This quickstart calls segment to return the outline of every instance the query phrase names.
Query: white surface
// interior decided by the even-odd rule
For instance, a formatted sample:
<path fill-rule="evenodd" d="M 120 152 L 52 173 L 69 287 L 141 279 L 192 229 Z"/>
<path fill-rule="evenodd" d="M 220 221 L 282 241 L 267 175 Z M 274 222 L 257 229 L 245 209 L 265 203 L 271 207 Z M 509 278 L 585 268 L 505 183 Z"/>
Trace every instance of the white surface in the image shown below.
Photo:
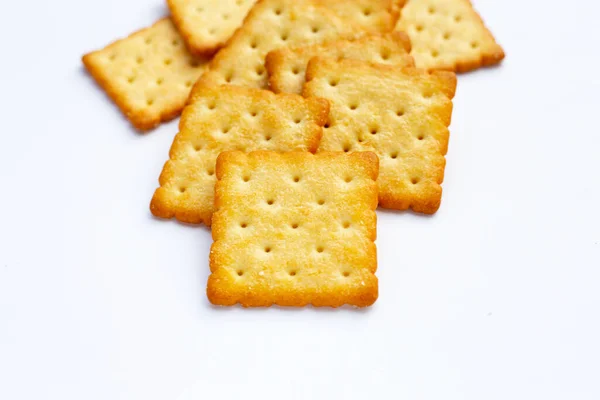
<path fill-rule="evenodd" d="M 600 399 L 600 289 L 600 155 L 600 73 L 598 2 L 535 2 L 478 0 L 475 4 L 508 54 L 503 66 L 460 76 L 454 110 L 442 208 L 434 217 L 379 211 L 379 261 L 380 297 L 375 306 L 365 311 L 314 309 L 216 309 L 204 297 L 210 236 L 208 229 L 152 219 L 147 207 L 176 129 L 176 121 L 143 136 L 136 134 L 81 68 L 80 55 L 150 23 L 166 12 L 162 1 L 40 1 L 6 3 L 0 30 L 2 57 L 0 68 L 2 124 L 0 141 L 0 399 L 342 399 L 576 399 Z"/>

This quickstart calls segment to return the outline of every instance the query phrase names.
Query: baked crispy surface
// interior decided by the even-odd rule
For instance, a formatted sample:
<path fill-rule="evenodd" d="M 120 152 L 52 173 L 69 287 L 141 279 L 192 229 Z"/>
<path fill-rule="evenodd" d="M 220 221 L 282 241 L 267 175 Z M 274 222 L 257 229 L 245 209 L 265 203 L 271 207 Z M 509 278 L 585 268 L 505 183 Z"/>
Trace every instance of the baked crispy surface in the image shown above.
<path fill-rule="evenodd" d="M 305 73 L 308 62 L 312 57 L 321 56 L 338 59 L 343 58 L 354 59 L 389 65 L 396 65 L 400 67 L 414 66 L 414 59 L 408 54 L 411 48 L 408 36 L 402 32 L 392 32 L 381 34 L 367 34 L 355 39 L 340 39 L 312 45 L 292 48 L 281 48 L 268 53 L 266 59 L 266 67 L 269 77 L 270 88 L 276 93 L 283 92 L 301 94 L 305 79 Z"/>
<path fill-rule="evenodd" d="M 378 285 L 376 275 L 376 221 L 378 160 L 373 152 L 346 154 L 339 152 L 313 154 L 306 152 L 281 153 L 262 151 L 248 154 L 240 152 L 223 152 L 217 160 L 217 179 L 212 233 L 214 241 L 210 253 L 210 274 L 207 290 L 209 301 L 217 305 L 269 306 L 273 304 L 285 306 L 304 306 L 308 304 L 335 307 L 347 304 L 363 307 L 370 305 L 378 298 Z"/>
<path fill-rule="evenodd" d="M 168 5 L 174 22 L 192 54 L 199 55 L 210 55 L 223 46 L 241 24 L 250 9 L 257 0 L 167 0 Z"/>
<path fill-rule="evenodd" d="M 469 0 L 409 0 L 402 10 L 402 14 L 395 29 L 409 33 L 412 44 L 412 54 L 418 67 L 430 70 L 438 69 L 462 72 L 497 63 L 501 61 L 504 57 L 503 49 L 498 45 Z"/>
<path fill-rule="evenodd" d="M 216 55 L 210 64 L 209 69 L 198 82 L 198 85 L 215 84 L 229 84 L 259 88 L 268 88 L 265 64 L 265 57 L 268 52 L 277 48 L 304 44 L 315 43 L 345 35 L 368 31 L 387 31 L 394 20 L 393 12 L 387 9 L 389 0 L 306 0 L 300 1 L 278 0 L 259 0 L 249 13 L 242 26 Z M 362 11 L 368 2 L 370 12 L 365 16 Z M 383 18 L 384 10 L 389 17 Z M 193 89 L 192 97 L 196 95 Z M 368 24 L 369 28 L 364 27 Z"/>
<path fill-rule="evenodd" d="M 151 212 L 156 216 L 164 218 L 174 217 L 183 222 L 211 224 L 215 178 L 215 162 L 219 153 L 226 150 L 238 150 L 249 151 L 263 149 L 279 151 L 316 151 L 328 113 L 328 102 L 322 99 L 310 98 L 306 99 L 297 95 L 276 95 L 269 91 L 231 86 L 213 87 L 198 87 L 200 96 L 188 105 L 183 112 L 178 133 L 175 138 L 169 153 L 170 158 L 166 163 L 159 179 L 160 186 L 155 192 L 150 205 Z"/>
<path fill-rule="evenodd" d="M 437 71 L 430 73 L 413 68 L 402 68 L 371 64 L 362 61 L 313 58 L 309 63 L 306 74 L 307 82 L 304 88 L 304 96 L 318 96 L 330 100 L 330 116 L 318 151 L 374 151 L 380 158 L 379 201 L 382 207 L 398 209 L 412 208 L 416 212 L 434 213 L 440 206 L 445 163 L 444 156 L 447 150 L 449 133 L 447 128 L 451 121 L 452 101 L 456 86 L 456 76 L 453 72 Z"/>
<path fill-rule="evenodd" d="M 153 128 L 162 121 L 166 121 L 178 116 L 185 104 L 192 86 L 207 66 L 207 59 L 193 57 L 187 50 L 181 38 L 170 19 L 166 18 L 160 20 L 150 27 L 141 30 L 124 39 L 119 40 L 100 50 L 84 55 L 82 61 L 89 72 L 137 129 L 146 130 Z"/>

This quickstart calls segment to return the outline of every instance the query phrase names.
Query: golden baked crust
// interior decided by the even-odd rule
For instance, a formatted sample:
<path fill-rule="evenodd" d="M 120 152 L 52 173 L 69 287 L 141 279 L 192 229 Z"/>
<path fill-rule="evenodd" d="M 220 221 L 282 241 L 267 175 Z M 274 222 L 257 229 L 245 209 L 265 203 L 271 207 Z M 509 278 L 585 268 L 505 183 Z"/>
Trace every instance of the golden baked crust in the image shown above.
<path fill-rule="evenodd" d="M 346 304 L 362 307 L 370 305 L 377 299 L 378 285 L 376 275 L 376 221 L 378 160 L 374 153 L 367 152 L 348 155 L 340 152 L 312 154 L 305 152 L 280 153 L 261 151 L 247 154 L 240 152 L 223 152 L 217 160 L 217 179 L 212 233 L 214 241 L 210 253 L 210 268 L 212 273 L 208 279 L 207 294 L 210 301 L 217 305 L 269 306 L 273 304 L 284 306 L 303 306 L 307 305 L 336 307 Z"/>
<path fill-rule="evenodd" d="M 142 131 L 151 129 L 163 121 L 167 121 L 179 115 L 184 106 L 192 86 L 207 66 L 207 59 L 193 57 L 187 50 L 181 38 L 170 19 L 164 18 L 149 27 L 134 33 L 128 37 L 117 41 L 100 50 L 84 55 L 82 61 L 89 72 L 136 128 Z"/>
<path fill-rule="evenodd" d="M 432 70 L 436 69 L 463 72 L 475 69 L 480 67 L 498 63 L 504 58 L 504 51 L 496 42 L 469 0 L 409 0 L 402 10 L 402 15 L 395 29 L 407 32 L 411 38 L 412 48 L 411 54 L 414 58 L 417 67 Z"/>
<path fill-rule="evenodd" d="M 191 53 L 197 55 L 211 55 L 223 46 L 226 42 L 241 25 L 245 17 L 257 0 L 166 0 L 174 22 L 186 43 Z"/>
<path fill-rule="evenodd" d="M 452 101 L 456 86 L 456 76 L 453 72 L 437 71 L 430 73 L 412 68 L 397 68 L 353 60 L 340 60 L 313 58 L 309 63 L 306 75 L 305 96 L 318 96 L 330 100 L 330 117 L 319 146 L 319 151 L 374 151 L 380 158 L 379 201 L 382 207 L 398 209 L 412 208 L 416 212 L 434 213 L 440 206 L 445 163 L 444 156 L 447 150 L 449 133 L 447 128 L 451 121 Z"/>
<path fill-rule="evenodd" d="M 213 87 L 205 86 L 198 88 L 200 96 L 186 107 L 181 118 L 179 129 L 170 150 L 169 157 L 159 178 L 160 187 L 155 191 L 150 207 L 152 214 L 164 218 L 174 217 L 183 222 L 211 224 L 215 178 L 215 163 L 219 153 L 226 150 L 240 150 L 249 151 L 263 149 L 279 151 L 316 151 L 328 113 L 328 102 L 322 99 L 312 98 L 305 99 L 299 95 L 284 94 L 276 95 L 269 91 L 231 86 Z"/>
<path fill-rule="evenodd" d="M 364 16 L 361 11 L 368 0 L 306 0 L 300 1 L 278 0 L 259 0 L 246 17 L 242 26 L 238 29 L 225 46 L 219 51 L 211 62 L 209 69 L 198 81 L 198 85 L 213 84 L 211 85 L 228 84 L 258 88 L 267 88 L 268 84 L 265 63 L 266 54 L 270 51 L 281 47 L 315 43 L 345 35 L 368 31 L 382 32 L 394 28 L 390 24 L 395 20 L 392 10 L 387 9 L 390 3 L 386 0 L 369 1 L 369 16 Z M 197 94 L 192 90 L 191 98 Z M 384 10 L 388 15 L 384 19 Z M 369 21 L 369 28 L 364 27 Z"/>
<path fill-rule="evenodd" d="M 266 59 L 266 67 L 269 77 L 270 88 L 277 93 L 283 92 L 301 94 L 305 79 L 305 71 L 309 60 L 317 55 L 336 59 L 347 58 L 402 67 L 414 66 L 414 60 L 409 54 L 411 47 L 408 35 L 402 32 L 390 32 L 382 34 L 377 33 L 362 35 L 355 38 L 339 39 L 311 45 L 292 48 L 287 47 L 268 52 Z"/>

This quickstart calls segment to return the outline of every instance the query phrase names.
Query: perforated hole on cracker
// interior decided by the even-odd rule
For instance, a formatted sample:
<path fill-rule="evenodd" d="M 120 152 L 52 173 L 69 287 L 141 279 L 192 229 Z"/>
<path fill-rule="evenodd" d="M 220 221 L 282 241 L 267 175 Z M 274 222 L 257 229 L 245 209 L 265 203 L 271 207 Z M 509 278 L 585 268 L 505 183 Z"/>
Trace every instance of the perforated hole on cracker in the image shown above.
<path fill-rule="evenodd" d="M 300 94 L 305 80 L 305 72 L 308 62 L 312 57 L 325 55 L 330 58 L 342 59 L 343 58 L 354 59 L 390 65 L 396 65 L 400 67 L 414 66 L 413 58 L 408 54 L 411 50 L 409 37 L 401 32 L 380 34 L 368 34 L 348 39 L 339 39 L 313 45 L 291 48 L 285 47 L 269 52 L 266 58 L 266 66 L 269 76 L 270 88 L 277 93 L 279 92 L 296 93 Z"/>
<path fill-rule="evenodd" d="M 163 218 L 176 218 L 182 222 L 211 224 L 215 178 L 215 163 L 219 153 L 226 150 L 238 150 L 249 151 L 263 149 L 279 151 L 301 150 L 306 151 L 316 151 L 328 113 L 328 102 L 322 99 L 302 97 L 298 95 L 281 94 L 277 95 L 265 90 L 226 86 L 203 86 L 197 89 L 201 95 L 190 103 L 184 110 L 180 123 L 180 129 L 172 144 L 167 161 L 159 178 L 160 187 L 155 191 L 150 207 L 153 214 Z M 245 183 L 251 183 L 255 177 L 249 174 L 240 178 Z"/>
<path fill-rule="evenodd" d="M 412 208 L 415 212 L 434 213 L 440 206 L 445 163 L 444 156 L 447 150 L 449 135 L 448 126 L 451 120 L 452 102 L 456 86 L 456 76 L 453 72 L 437 71 L 430 73 L 412 68 L 397 68 L 353 60 L 341 60 L 314 58 L 309 62 L 304 95 L 322 97 L 330 101 L 330 116 L 318 151 L 373 151 L 380 157 L 379 200 L 382 207 L 398 209 Z"/>
<path fill-rule="evenodd" d="M 430 70 L 438 69 L 462 72 L 497 63 L 504 59 L 504 51 L 486 27 L 478 13 L 474 9 L 470 0 L 409 0 L 402 10 L 401 17 L 395 29 L 409 33 L 412 45 L 411 55 L 415 58 L 416 66 Z"/>
<path fill-rule="evenodd" d="M 370 305 L 377 299 L 378 285 L 376 275 L 376 221 L 378 160 L 374 153 L 367 152 L 350 154 L 322 152 L 316 155 L 306 152 L 294 152 L 282 153 L 261 151 L 247 154 L 240 152 L 223 152 L 218 158 L 216 171 L 218 180 L 215 189 L 215 208 L 212 231 L 214 241 L 210 253 L 210 274 L 207 290 L 208 300 L 217 305 L 269 306 L 273 304 L 285 306 L 303 306 L 307 305 L 336 307 L 346 304 L 363 307 Z"/>
<path fill-rule="evenodd" d="M 181 37 L 170 20 L 166 17 L 150 27 L 139 31 L 124 39 L 119 40 L 100 50 L 86 54 L 83 58 L 84 65 L 96 81 L 106 92 L 136 128 L 140 130 L 148 130 L 163 122 L 178 116 L 185 104 L 193 84 L 206 68 L 207 59 L 193 57 L 184 46 Z"/>
<path fill-rule="evenodd" d="M 311 0 L 297 1 L 275 0 L 261 0 L 252 8 L 240 29 L 236 31 L 225 47 L 220 50 L 211 63 L 209 71 L 202 76 L 201 83 L 206 84 L 228 84 L 260 88 L 267 88 L 267 77 L 265 73 L 265 57 L 268 52 L 277 48 L 308 43 L 316 43 L 324 40 L 336 38 L 340 35 L 350 35 L 362 32 L 384 32 L 393 28 L 397 17 L 390 0 Z M 367 4 L 372 12 L 367 18 L 362 11 Z M 196 95 L 194 90 L 191 97 Z"/>

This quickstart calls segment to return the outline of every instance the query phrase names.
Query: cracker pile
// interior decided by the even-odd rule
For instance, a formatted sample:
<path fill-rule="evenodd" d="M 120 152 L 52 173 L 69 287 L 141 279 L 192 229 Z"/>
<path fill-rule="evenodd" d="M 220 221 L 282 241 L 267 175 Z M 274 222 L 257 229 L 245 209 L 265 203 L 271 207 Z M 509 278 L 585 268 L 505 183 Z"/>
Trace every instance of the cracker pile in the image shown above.
<path fill-rule="evenodd" d="M 172 15 L 82 58 L 86 68 L 138 131 L 146 131 L 181 114 L 179 127 L 150 205 L 152 215 L 213 227 L 207 295 L 212 304 L 252 306 L 370 306 L 378 298 L 375 208 L 380 207 L 433 214 L 440 208 L 452 110 L 457 81 L 455 73 L 499 63 L 505 55 L 468 0 L 166 0 Z"/>

